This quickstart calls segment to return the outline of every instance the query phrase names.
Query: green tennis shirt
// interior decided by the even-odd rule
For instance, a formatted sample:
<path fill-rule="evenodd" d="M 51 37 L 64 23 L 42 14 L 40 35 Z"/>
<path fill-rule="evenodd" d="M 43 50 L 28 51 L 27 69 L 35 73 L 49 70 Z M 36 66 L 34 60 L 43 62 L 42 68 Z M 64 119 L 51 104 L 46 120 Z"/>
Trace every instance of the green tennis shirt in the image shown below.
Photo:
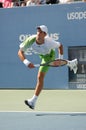
<path fill-rule="evenodd" d="M 57 48 L 61 45 L 59 44 L 61 43 L 57 42 L 48 36 L 46 36 L 44 40 L 44 44 L 38 45 L 36 42 L 36 35 L 31 35 L 33 36 L 28 37 L 24 42 L 20 44 L 20 48 L 23 52 L 24 50 L 24 53 L 29 55 L 30 54 L 31 55 L 33 53 L 38 54 L 40 57 L 42 61 L 40 62 L 43 63 L 47 62 L 54 59 L 55 59 L 55 48 Z M 44 66 L 41 66 L 39 69 L 39 71 L 46 72 L 48 71 L 49 67 L 45 66 L 47 67 Z"/>

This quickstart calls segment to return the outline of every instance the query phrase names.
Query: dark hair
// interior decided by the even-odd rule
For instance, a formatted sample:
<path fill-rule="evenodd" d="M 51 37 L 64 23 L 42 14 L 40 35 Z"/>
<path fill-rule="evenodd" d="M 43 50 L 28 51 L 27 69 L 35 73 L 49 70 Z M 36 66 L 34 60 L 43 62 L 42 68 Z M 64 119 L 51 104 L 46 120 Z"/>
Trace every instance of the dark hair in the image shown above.
<path fill-rule="evenodd" d="M 0 8 L 3 8 L 3 4 L 4 3 L 0 2 Z"/>

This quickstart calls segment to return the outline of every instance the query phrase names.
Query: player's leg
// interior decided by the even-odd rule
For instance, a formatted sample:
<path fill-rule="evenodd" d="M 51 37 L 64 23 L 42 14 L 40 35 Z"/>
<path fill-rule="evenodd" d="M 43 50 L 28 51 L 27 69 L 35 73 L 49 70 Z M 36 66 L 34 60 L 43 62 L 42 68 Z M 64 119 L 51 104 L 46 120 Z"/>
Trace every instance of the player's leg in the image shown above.
<path fill-rule="evenodd" d="M 34 110 L 36 102 L 39 95 L 42 89 L 43 89 L 44 79 L 46 73 L 44 72 L 40 72 L 39 70 L 37 77 L 37 82 L 34 94 L 32 98 L 27 100 L 25 100 L 25 104 L 29 106 L 32 110 L 33 108 Z"/>
<path fill-rule="evenodd" d="M 35 91 L 33 97 L 31 99 L 25 100 L 25 104 L 27 105 L 32 109 L 34 109 L 36 104 L 36 102 L 41 91 L 43 89 L 44 81 L 45 76 L 49 69 L 49 67 L 47 66 L 40 66 L 37 77 L 37 83 L 35 89 Z M 42 63 L 43 61 L 45 59 L 42 59 Z"/>
<path fill-rule="evenodd" d="M 40 93 L 43 88 L 45 75 L 46 75 L 46 72 L 40 72 L 39 70 L 37 78 L 37 84 L 35 90 L 35 95 L 38 96 L 39 96 Z"/>
<path fill-rule="evenodd" d="M 36 102 L 38 97 L 40 93 L 43 88 L 44 80 L 45 76 L 49 69 L 49 66 L 40 66 L 37 77 L 37 82 L 34 94 L 32 98 L 27 100 L 25 100 L 25 104 L 27 105 L 32 109 L 36 108 L 35 107 Z M 55 51 L 52 50 L 50 54 L 48 55 L 43 56 L 43 55 L 40 56 L 42 60 L 41 64 L 42 63 L 44 63 L 49 61 L 53 59 L 55 59 Z"/>

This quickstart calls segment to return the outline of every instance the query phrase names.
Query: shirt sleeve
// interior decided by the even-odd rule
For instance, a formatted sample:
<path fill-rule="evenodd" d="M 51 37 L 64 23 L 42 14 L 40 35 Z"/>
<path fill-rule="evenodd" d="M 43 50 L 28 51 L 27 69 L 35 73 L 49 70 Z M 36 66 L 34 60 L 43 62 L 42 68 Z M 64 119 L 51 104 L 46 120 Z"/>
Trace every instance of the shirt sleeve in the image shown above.
<path fill-rule="evenodd" d="M 23 42 L 19 45 L 20 49 L 25 52 L 30 46 L 31 48 L 31 45 L 35 42 L 36 36 L 37 35 L 33 35 L 29 37 Z"/>
<path fill-rule="evenodd" d="M 52 49 L 59 48 L 61 44 L 59 43 L 61 42 L 58 42 L 52 39 L 53 38 L 48 38 L 47 40 L 46 38 L 49 48 Z"/>

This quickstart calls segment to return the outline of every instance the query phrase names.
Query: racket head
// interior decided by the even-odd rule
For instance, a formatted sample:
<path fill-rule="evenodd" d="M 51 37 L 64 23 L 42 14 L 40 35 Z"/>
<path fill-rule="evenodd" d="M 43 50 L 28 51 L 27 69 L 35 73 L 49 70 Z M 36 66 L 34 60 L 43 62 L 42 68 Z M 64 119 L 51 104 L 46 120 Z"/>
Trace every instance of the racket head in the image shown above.
<path fill-rule="evenodd" d="M 41 65 L 41 66 L 45 66 L 58 67 L 63 66 L 67 64 L 67 60 L 61 59 L 57 59 L 53 60 L 49 62 L 42 64 Z"/>

